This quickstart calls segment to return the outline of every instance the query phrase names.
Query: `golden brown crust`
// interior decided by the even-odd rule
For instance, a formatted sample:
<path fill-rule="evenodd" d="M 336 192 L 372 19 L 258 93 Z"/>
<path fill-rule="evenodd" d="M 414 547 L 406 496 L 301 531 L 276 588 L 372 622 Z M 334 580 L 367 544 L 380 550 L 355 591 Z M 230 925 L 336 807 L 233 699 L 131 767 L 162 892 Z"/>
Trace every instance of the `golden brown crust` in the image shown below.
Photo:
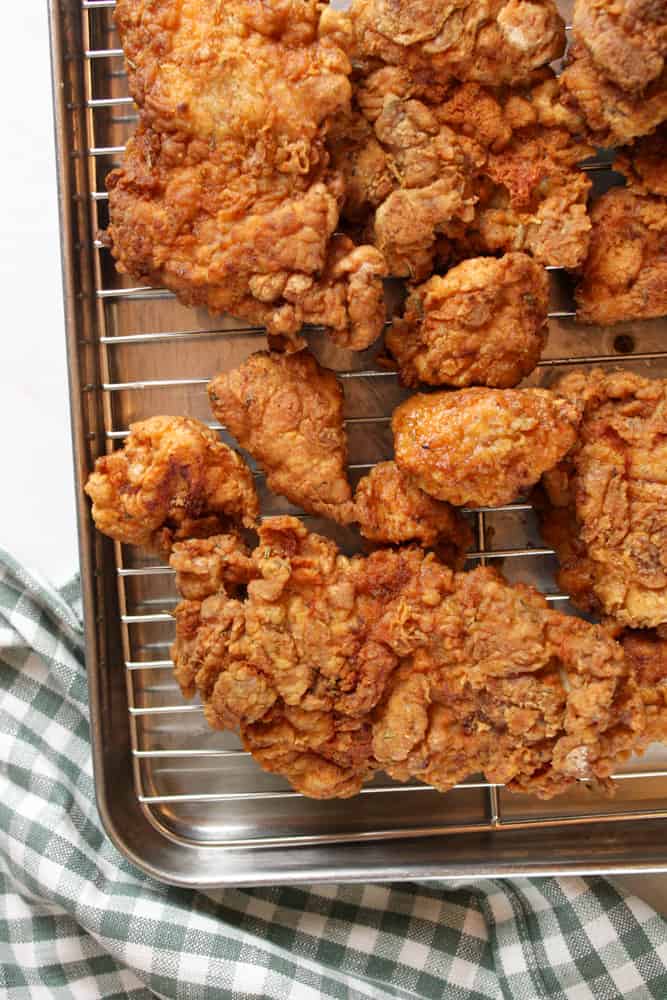
<path fill-rule="evenodd" d="M 186 601 L 177 609 L 177 640 L 173 652 L 178 678 L 188 694 L 196 687 L 204 699 L 207 720 L 216 728 L 239 728 L 243 742 L 264 769 L 284 775 L 302 793 L 318 798 L 353 796 L 381 766 L 400 781 L 414 776 L 444 790 L 473 772 L 547 798 L 583 778 L 606 783 L 615 766 L 641 738 L 645 711 L 621 648 L 605 630 L 551 611 L 540 594 L 524 586 L 511 587 L 489 568 L 457 575 L 419 548 L 380 550 L 368 557 L 344 558 L 332 542 L 308 533 L 294 518 L 274 518 L 261 525 L 259 546 L 251 556 L 257 572 L 241 602 L 221 592 L 200 602 Z"/>
<path fill-rule="evenodd" d="M 268 485 L 273 492 L 284 496 L 307 512 L 323 515 L 345 523 L 352 519 L 352 493 L 347 478 L 347 442 L 343 419 L 343 390 L 334 373 L 321 367 L 313 356 L 305 352 L 289 355 L 263 353 L 253 355 L 237 369 L 217 376 L 209 385 L 209 396 L 214 415 L 236 438 L 241 446 L 254 457 L 266 473 Z"/>
<path fill-rule="evenodd" d="M 511 502 L 537 481 L 542 473 L 559 462 L 575 442 L 578 417 L 576 407 L 544 389 L 499 390 L 471 388 L 451 393 L 413 396 L 396 410 L 392 422 L 397 463 L 428 494 L 456 505 L 495 506 Z"/>
<path fill-rule="evenodd" d="M 590 373 L 574 372 L 562 379 L 554 388 L 582 410 L 582 420 L 576 445 L 564 463 L 543 477 L 548 506 L 543 514 L 545 538 L 553 544 L 564 568 L 558 580 L 577 606 L 608 615 L 626 627 L 653 627 L 667 621 L 667 518 L 667 427 L 665 420 L 667 381 L 644 379 L 627 371 L 609 374 L 596 370 Z"/>
<path fill-rule="evenodd" d="M 635 671 L 640 694 L 644 703 L 646 715 L 645 727 L 641 742 L 641 749 L 655 742 L 667 742 L 667 636 L 663 636 L 660 630 L 649 630 L 641 631 L 626 630 L 620 640 L 630 667 Z"/>
<path fill-rule="evenodd" d="M 413 291 L 408 299 L 403 319 L 395 321 L 385 337 L 386 346 L 398 363 L 402 380 L 406 385 L 415 386 L 421 383 L 462 387 L 476 385 L 503 388 L 514 387 L 536 367 L 546 340 L 549 297 L 549 282 L 545 270 L 523 253 L 510 253 L 499 259 L 483 258 L 467 260 L 450 270 L 445 277 L 435 277 Z"/>
<path fill-rule="evenodd" d="M 573 21 L 573 42 L 568 53 L 568 65 L 561 78 L 565 100 L 583 115 L 598 145 L 622 145 L 650 132 L 667 117 L 667 68 L 664 63 L 667 50 L 667 11 L 663 3 L 652 0 L 576 0 Z"/>
<path fill-rule="evenodd" d="M 343 193 L 340 177 L 329 170 L 324 141 L 331 117 L 349 110 L 350 89 L 344 19 L 311 0 L 278 0 L 270 5 L 244 0 L 119 0 L 115 14 L 128 61 L 131 88 L 140 108 L 140 125 L 127 147 L 123 165 L 108 176 L 110 223 L 105 238 L 122 273 L 172 289 L 183 302 L 263 325 L 294 349 L 303 345 L 297 333 L 306 322 L 330 326 L 337 341 L 354 349 L 365 349 L 381 333 L 384 262 L 374 247 L 355 247 L 343 238 L 334 239 Z"/>
<path fill-rule="evenodd" d="M 491 84 L 524 82 L 536 68 L 543 66 L 562 55 L 565 45 L 564 25 L 552 0 L 533 0 L 527 3 L 516 0 L 491 0 L 486 4 L 472 3 L 467 0 L 420 0 L 418 4 L 402 0 L 354 0 L 350 11 L 356 34 L 356 54 L 364 58 L 380 58 L 386 63 L 404 67 L 417 76 L 443 83 L 453 78 Z"/>
<path fill-rule="evenodd" d="M 354 494 L 355 518 L 364 537 L 375 542 L 390 544 L 417 542 L 426 547 L 437 547 L 440 557 L 450 565 L 460 569 L 473 537 L 466 520 L 450 505 L 434 499 L 417 487 L 394 461 L 377 464 L 359 483 Z"/>
<path fill-rule="evenodd" d="M 610 325 L 627 320 L 650 318 L 667 314 L 667 199 L 642 194 L 628 188 L 613 188 L 595 202 L 591 211 L 592 231 L 590 250 L 582 270 L 582 279 L 576 290 L 577 318 L 580 322 Z"/>
<path fill-rule="evenodd" d="M 123 448 L 98 459 L 84 489 L 93 502 L 92 516 L 99 531 L 118 541 L 162 552 L 169 552 L 174 542 L 184 538 L 209 536 L 220 533 L 230 521 L 253 527 L 258 520 L 259 506 L 251 473 L 239 455 L 220 441 L 216 433 L 192 418 L 159 416 L 130 426 L 130 432 Z"/>

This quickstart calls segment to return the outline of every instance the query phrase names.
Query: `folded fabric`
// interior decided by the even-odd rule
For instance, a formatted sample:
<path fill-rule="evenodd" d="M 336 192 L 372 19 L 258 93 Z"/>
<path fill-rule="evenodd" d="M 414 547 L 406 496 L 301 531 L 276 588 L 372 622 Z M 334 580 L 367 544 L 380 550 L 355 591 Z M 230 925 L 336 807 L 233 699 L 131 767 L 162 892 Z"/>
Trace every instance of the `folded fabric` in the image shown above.
<path fill-rule="evenodd" d="M 76 584 L 59 592 L 24 569 L 0 549 L 0 990 L 12 1000 L 46 1000 L 161 997 L 194 1000 L 237 998 L 424 998 L 536 1000 L 545 997 L 572 1000 L 667 997 L 667 923 L 639 898 L 625 895 L 604 878 L 534 879 L 293 887 L 198 892 L 165 886 L 150 879 L 124 859 L 105 836 L 95 805 L 90 750 L 82 631 Z"/>

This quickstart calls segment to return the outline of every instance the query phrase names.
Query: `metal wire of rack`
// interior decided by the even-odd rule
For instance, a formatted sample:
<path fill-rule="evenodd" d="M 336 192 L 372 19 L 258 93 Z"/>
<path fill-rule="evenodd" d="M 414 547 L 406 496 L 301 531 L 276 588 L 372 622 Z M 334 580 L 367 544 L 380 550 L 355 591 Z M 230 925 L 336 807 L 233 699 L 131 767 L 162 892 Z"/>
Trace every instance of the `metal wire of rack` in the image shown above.
<path fill-rule="evenodd" d="M 169 839 L 188 844 L 312 843 L 517 829 L 531 827 L 666 818 L 667 763 L 659 756 L 630 764 L 617 775 L 622 789 L 613 804 L 582 787 L 563 800 L 545 804 L 508 796 L 501 787 L 473 778 L 443 798 L 423 784 L 398 785 L 386 779 L 364 788 L 358 818 L 341 816 L 334 804 L 309 805 L 279 779 L 259 772 L 233 738 L 209 731 L 202 717 L 202 705 L 185 702 L 171 676 L 170 646 L 176 597 L 171 568 L 155 564 L 117 545 L 116 565 L 136 796 L 148 817 Z M 123 152 L 125 140 L 136 121 L 111 16 L 114 0 L 81 0 L 90 234 L 95 257 L 95 301 L 106 451 L 122 444 L 129 422 L 168 406 L 174 413 L 185 406 L 196 416 L 205 417 L 205 387 L 215 368 L 209 366 L 236 339 L 246 355 L 263 331 L 231 322 L 214 321 L 179 306 L 170 291 L 124 285 L 97 233 L 105 226 L 107 195 L 102 189 L 104 175 Z M 570 365 L 664 366 L 667 353 L 660 349 L 661 329 L 636 323 L 623 335 L 602 331 L 584 335 L 569 322 L 575 316 L 557 268 L 549 268 L 557 287 L 550 316 L 555 353 L 544 358 L 534 380 L 545 384 L 554 372 Z M 499 562 L 508 576 L 539 583 L 549 602 L 571 613 L 567 597 L 553 584 L 553 551 L 540 543 L 529 502 L 519 502 L 498 508 L 468 509 L 478 539 L 469 563 Z M 399 387 L 394 373 L 378 368 L 366 355 L 354 360 L 360 368 L 333 365 L 358 406 L 345 417 L 349 431 L 384 436 L 379 448 L 387 448 L 386 429 Z M 350 467 L 352 475 L 362 473 L 387 454 L 365 456 L 362 450 Z M 184 342 L 196 371 L 178 374 L 184 363 Z M 381 402 L 386 412 L 358 412 L 370 398 L 376 410 Z M 591 173 L 603 176 L 607 163 L 588 164 Z M 228 804 L 246 811 L 230 820 Z M 207 421 L 224 435 L 223 426 Z"/>

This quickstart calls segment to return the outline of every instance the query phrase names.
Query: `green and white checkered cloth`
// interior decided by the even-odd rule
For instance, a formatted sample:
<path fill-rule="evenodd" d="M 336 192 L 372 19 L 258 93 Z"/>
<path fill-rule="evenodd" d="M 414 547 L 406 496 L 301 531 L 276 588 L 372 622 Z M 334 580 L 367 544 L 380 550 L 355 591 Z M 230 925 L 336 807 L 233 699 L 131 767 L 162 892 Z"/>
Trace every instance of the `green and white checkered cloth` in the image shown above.
<path fill-rule="evenodd" d="M 320 886 L 198 892 L 161 886 L 131 866 L 105 837 L 94 803 L 81 623 L 76 608 L 76 587 L 59 592 L 24 570 L 0 550 L 0 992 L 11 1000 L 169 997 L 187 1000 L 270 998 L 297 1000 L 433 997 L 461 1000 L 564 998 L 575 1000 L 667 998 L 667 924 L 645 902 L 623 894 L 606 880 L 577 878 L 471 882 L 454 887 L 443 883 Z"/>

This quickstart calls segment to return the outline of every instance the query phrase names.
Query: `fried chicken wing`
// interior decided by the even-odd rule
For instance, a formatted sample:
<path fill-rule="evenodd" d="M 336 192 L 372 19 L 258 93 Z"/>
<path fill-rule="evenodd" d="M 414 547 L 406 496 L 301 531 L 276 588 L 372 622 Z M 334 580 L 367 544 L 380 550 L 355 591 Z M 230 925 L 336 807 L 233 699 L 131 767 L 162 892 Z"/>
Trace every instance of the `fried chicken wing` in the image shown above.
<path fill-rule="evenodd" d="M 543 389 L 498 390 L 482 388 L 469 388 L 455 392 L 413 396 L 395 410 L 392 422 L 397 463 L 419 487 L 432 496 L 459 506 L 495 506 L 511 502 L 537 481 L 542 472 L 554 467 L 575 443 L 579 413 L 574 405 Z"/>
<path fill-rule="evenodd" d="M 209 397 L 214 415 L 236 438 L 241 446 L 254 457 L 266 473 L 268 485 L 273 492 L 284 496 L 307 512 L 323 515 L 345 523 L 352 519 L 352 493 L 347 478 L 347 442 L 343 420 L 343 390 L 334 373 L 321 367 L 313 356 L 306 352 L 290 355 L 264 353 L 253 354 L 239 369 L 218 375 L 209 385 Z"/>
<path fill-rule="evenodd" d="M 196 688 L 204 698 L 206 717 L 215 728 L 239 728 L 245 746 L 265 769 L 285 776 L 299 792 L 318 798 L 353 796 L 380 766 L 400 780 L 415 776 L 443 790 L 481 770 L 490 780 L 507 782 L 512 788 L 550 797 L 582 778 L 604 782 L 642 734 L 644 707 L 620 646 L 601 628 L 554 613 L 537 593 L 524 586 L 511 587 L 489 568 L 458 575 L 418 548 L 379 550 L 369 557 L 344 558 L 332 542 L 308 533 L 294 518 L 274 518 L 262 523 L 259 545 L 252 556 L 257 572 L 243 601 L 221 590 L 200 601 L 185 600 L 177 610 L 177 640 L 173 651 L 178 675 L 187 694 Z M 180 546 L 180 559 L 191 543 Z"/>
<path fill-rule="evenodd" d="M 565 49 L 564 25 L 552 0 L 492 0 L 483 4 L 462 0 L 421 0 L 416 4 L 407 0 L 353 0 L 350 13 L 355 27 L 357 55 L 367 59 L 380 59 L 386 63 L 404 67 L 412 73 L 443 83 L 454 77 L 460 80 L 496 84 L 522 82 L 536 69 L 560 57 Z"/>
<path fill-rule="evenodd" d="M 313 0 L 273 0 L 271 4 L 226 0 L 119 0 L 115 13 L 127 57 L 132 92 L 140 108 L 140 125 L 127 147 L 122 167 L 108 176 L 110 223 L 105 238 L 122 273 L 172 289 L 184 303 L 261 324 L 293 349 L 303 345 L 298 333 L 305 322 L 326 325 L 341 345 L 363 350 L 380 334 L 383 322 L 382 277 L 387 271 L 379 251 L 334 236 L 344 193 L 341 178 L 330 169 L 324 142 L 330 119 L 349 110 L 350 88 L 345 21 Z"/>
<path fill-rule="evenodd" d="M 562 566 L 559 582 L 577 606 L 610 616 L 623 625 L 634 627 L 654 627 L 667 622 L 667 381 L 645 379 L 629 372 L 606 373 L 596 369 L 592 373 L 574 372 L 560 380 L 554 389 L 580 409 L 583 415 L 576 444 L 563 463 L 542 477 L 548 505 L 542 513 L 544 537 L 554 546 Z"/>
<path fill-rule="evenodd" d="M 184 417 L 158 416 L 132 425 L 124 448 L 98 459 L 85 487 L 86 492 L 93 502 L 92 513 L 96 526 L 101 532 L 118 541 L 168 553 L 174 540 L 218 534 L 230 521 L 254 527 L 260 513 L 252 475 L 240 456 L 220 441 L 216 433 L 197 420 Z"/>
<path fill-rule="evenodd" d="M 403 319 L 395 321 L 385 337 L 386 346 L 398 363 L 402 380 L 406 385 L 415 386 L 420 382 L 461 387 L 476 385 L 504 388 L 515 386 L 537 366 L 546 340 L 549 297 L 549 283 L 545 269 L 524 254 L 512 252 L 499 259 L 485 258 L 467 260 L 450 270 L 445 277 L 434 277 L 413 291 L 408 299 Z"/>
<path fill-rule="evenodd" d="M 417 487 L 394 461 L 377 464 L 359 483 L 355 492 L 355 518 L 364 537 L 374 542 L 394 544 L 417 542 L 426 547 L 437 547 L 438 555 L 450 565 L 461 567 L 465 558 L 465 553 L 472 543 L 472 532 L 460 513 L 448 504 L 434 499 Z"/>
<path fill-rule="evenodd" d="M 599 145 L 621 145 L 650 132 L 667 117 L 667 9 L 663 3 L 650 0 L 575 0 L 573 23 L 574 42 L 569 53 L 569 64 L 561 78 L 566 99 L 583 114 Z"/>
<path fill-rule="evenodd" d="M 615 166 L 628 176 L 628 188 L 612 188 L 594 203 L 591 214 L 593 228 L 589 255 L 583 267 L 582 279 L 576 291 L 577 317 L 580 322 L 611 324 L 627 320 L 655 317 L 667 314 L 667 132 L 664 128 L 660 133 L 643 140 L 616 161 Z"/>

